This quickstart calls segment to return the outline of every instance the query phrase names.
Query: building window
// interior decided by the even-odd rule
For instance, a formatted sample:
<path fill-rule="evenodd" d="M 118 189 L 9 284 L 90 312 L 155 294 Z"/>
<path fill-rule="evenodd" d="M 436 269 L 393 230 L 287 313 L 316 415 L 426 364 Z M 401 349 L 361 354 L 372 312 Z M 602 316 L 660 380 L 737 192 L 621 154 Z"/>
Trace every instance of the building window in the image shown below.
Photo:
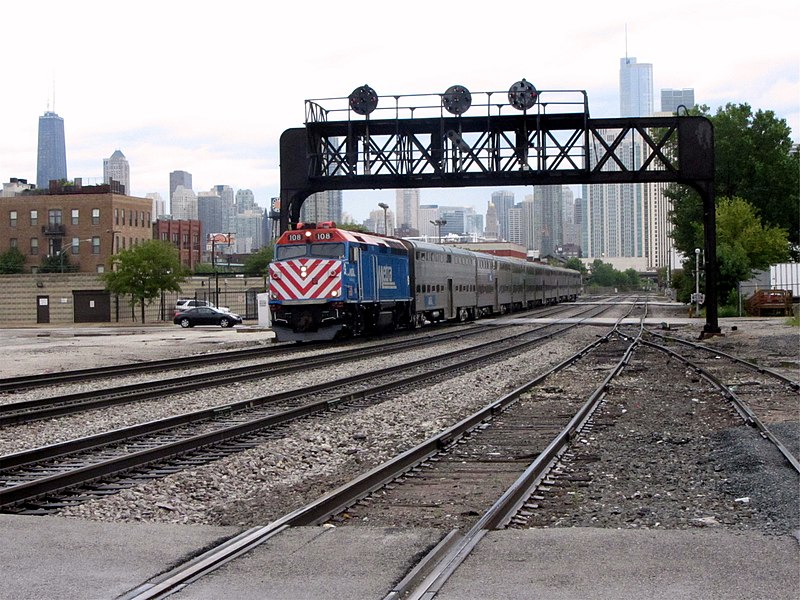
<path fill-rule="evenodd" d="M 10 248 L 18 248 L 18 242 L 17 238 L 11 238 L 10 241 Z"/>
<path fill-rule="evenodd" d="M 34 226 L 38 224 L 38 210 L 34 209 L 30 210 L 30 223 L 33 227 Z"/>
<path fill-rule="evenodd" d="M 99 225 L 100 223 L 100 209 L 98 208 L 93 208 L 92 211 L 92 224 L 95 225 Z"/>
<path fill-rule="evenodd" d="M 115 225 L 119 225 L 119 210 L 118 208 L 114 208 L 114 221 Z"/>
<path fill-rule="evenodd" d="M 100 254 L 100 238 L 99 236 L 95 236 L 91 238 L 92 248 L 92 254 L 96 254 L 94 255 Z"/>
<path fill-rule="evenodd" d="M 72 209 L 71 212 L 71 224 L 74 225 L 78 225 L 79 223 L 79 209 Z"/>
<path fill-rule="evenodd" d="M 80 239 L 78 238 L 72 238 L 71 250 L 71 254 L 74 255 L 78 255 L 79 253 L 79 249 Z"/>
<path fill-rule="evenodd" d="M 100 264 L 99 263 L 96 267 L 96 272 L 99 273 L 104 273 L 104 265 Z"/>
<path fill-rule="evenodd" d="M 169 235 L 168 232 L 164 232 L 162 231 L 160 235 L 160 239 L 163 241 L 168 241 L 169 237 L 167 236 Z"/>
<path fill-rule="evenodd" d="M 9 211 L 9 221 L 10 227 L 16 227 L 17 225 L 18 215 L 17 211 Z"/>
<path fill-rule="evenodd" d="M 119 212 L 121 212 L 121 225 L 124 226 L 125 226 L 126 222 L 126 214 L 124 209 L 123 209 Z"/>
<path fill-rule="evenodd" d="M 61 209 L 50 209 L 48 212 L 48 221 L 49 225 L 62 225 L 62 213 Z"/>
<path fill-rule="evenodd" d="M 33 255 L 38 255 L 39 253 L 39 245 L 38 238 L 31 238 L 30 243 L 30 254 Z"/>

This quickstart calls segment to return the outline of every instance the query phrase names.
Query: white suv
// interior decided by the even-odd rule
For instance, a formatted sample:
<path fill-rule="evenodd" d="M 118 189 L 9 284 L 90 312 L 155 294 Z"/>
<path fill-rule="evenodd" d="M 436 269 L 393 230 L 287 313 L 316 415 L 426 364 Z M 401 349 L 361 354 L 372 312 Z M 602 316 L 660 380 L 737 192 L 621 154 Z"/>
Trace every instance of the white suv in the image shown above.
<path fill-rule="evenodd" d="M 193 307 L 203 306 L 207 306 L 213 308 L 217 308 L 222 311 L 229 312 L 229 308 L 225 307 L 217 307 L 212 303 L 208 301 L 192 299 L 180 299 L 176 301 L 175 309 L 176 313 Z"/>

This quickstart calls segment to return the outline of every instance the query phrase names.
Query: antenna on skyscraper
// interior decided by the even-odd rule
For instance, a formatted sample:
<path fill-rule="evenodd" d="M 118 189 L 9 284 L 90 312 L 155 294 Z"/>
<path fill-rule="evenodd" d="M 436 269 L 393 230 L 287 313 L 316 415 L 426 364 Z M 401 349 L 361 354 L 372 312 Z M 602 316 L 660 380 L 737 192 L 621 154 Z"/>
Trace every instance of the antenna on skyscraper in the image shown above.
<path fill-rule="evenodd" d="M 53 71 L 53 111 L 55 114 L 56 110 L 56 105 L 55 100 L 56 96 L 55 89 L 55 74 Z"/>
<path fill-rule="evenodd" d="M 627 22 L 625 25 L 625 55 L 626 65 L 628 62 L 628 49 L 627 28 Z"/>

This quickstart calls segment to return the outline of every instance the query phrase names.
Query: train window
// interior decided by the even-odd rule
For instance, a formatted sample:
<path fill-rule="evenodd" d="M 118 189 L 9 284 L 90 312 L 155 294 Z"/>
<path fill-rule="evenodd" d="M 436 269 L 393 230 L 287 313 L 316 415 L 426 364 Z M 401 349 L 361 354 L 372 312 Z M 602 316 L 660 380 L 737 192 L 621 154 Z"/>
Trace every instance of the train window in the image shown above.
<path fill-rule="evenodd" d="M 325 244 L 312 244 L 310 248 L 310 254 L 313 256 L 333 258 L 344 258 L 345 247 L 343 243 L 333 243 L 331 244 L 327 243 Z"/>
<path fill-rule="evenodd" d="M 276 258 L 279 260 L 285 260 L 304 256 L 306 252 L 306 247 L 304 243 L 303 245 L 279 245 L 276 250 Z"/>
<path fill-rule="evenodd" d="M 451 255 L 447 255 L 447 262 L 450 263 L 452 262 L 452 258 Z"/>

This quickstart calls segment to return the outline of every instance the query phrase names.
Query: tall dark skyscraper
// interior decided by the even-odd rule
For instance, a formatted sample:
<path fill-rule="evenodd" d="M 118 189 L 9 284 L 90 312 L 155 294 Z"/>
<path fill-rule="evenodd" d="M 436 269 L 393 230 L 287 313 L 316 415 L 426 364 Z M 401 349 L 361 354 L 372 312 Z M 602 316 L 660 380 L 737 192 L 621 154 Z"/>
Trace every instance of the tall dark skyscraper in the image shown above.
<path fill-rule="evenodd" d="M 64 120 L 54 112 L 48 110 L 44 115 L 39 117 L 37 172 L 37 188 L 48 189 L 50 180 L 56 180 L 67 179 L 67 174 L 64 127 Z"/>

